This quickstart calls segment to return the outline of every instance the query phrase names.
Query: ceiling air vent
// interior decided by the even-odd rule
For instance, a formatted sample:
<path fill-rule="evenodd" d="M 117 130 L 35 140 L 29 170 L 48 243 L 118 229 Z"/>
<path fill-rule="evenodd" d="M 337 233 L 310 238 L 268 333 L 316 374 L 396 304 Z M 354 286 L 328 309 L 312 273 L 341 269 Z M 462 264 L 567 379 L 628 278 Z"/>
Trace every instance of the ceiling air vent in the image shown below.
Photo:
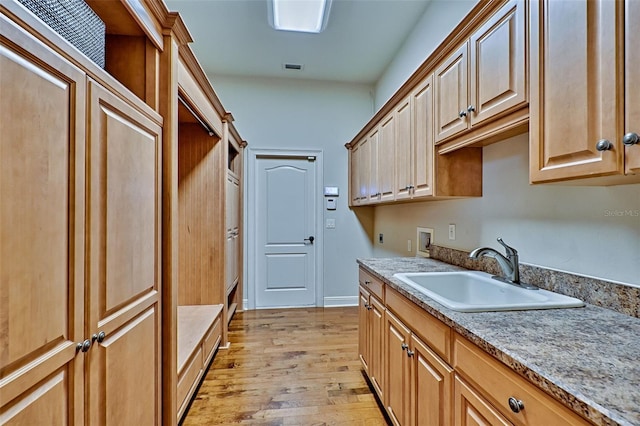
<path fill-rule="evenodd" d="M 303 70 L 304 66 L 303 64 L 284 63 L 282 67 L 286 70 L 294 70 L 299 71 Z"/>

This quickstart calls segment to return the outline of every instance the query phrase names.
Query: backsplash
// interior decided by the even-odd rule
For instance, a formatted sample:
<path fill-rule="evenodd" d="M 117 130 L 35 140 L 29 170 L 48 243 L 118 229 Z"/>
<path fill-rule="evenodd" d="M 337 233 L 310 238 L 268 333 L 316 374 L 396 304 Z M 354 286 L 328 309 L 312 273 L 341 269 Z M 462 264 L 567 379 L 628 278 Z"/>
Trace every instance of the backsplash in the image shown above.
<path fill-rule="evenodd" d="M 587 303 L 613 310 L 631 316 L 640 318 L 640 288 L 629 286 L 608 281 L 535 266 L 521 263 L 520 268 L 520 280 L 532 284 L 544 289 L 580 299 Z M 502 274 L 500 268 L 494 259 L 485 257 L 477 260 L 471 259 L 468 252 L 439 246 L 432 245 L 429 250 L 431 258 L 468 269 L 482 271 L 496 275 Z"/>

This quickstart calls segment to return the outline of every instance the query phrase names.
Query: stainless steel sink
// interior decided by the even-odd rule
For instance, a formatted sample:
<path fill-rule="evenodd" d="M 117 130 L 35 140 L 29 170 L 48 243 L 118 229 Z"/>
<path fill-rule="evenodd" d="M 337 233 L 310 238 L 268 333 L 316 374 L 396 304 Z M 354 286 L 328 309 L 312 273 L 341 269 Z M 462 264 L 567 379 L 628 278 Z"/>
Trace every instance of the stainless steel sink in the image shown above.
<path fill-rule="evenodd" d="M 584 307 L 584 303 L 578 299 L 541 289 L 532 290 L 526 289 L 494 279 L 487 273 L 475 271 L 463 271 L 459 272 L 444 272 L 398 273 L 393 276 L 434 300 L 450 309 L 462 312 L 474 312 L 543 309 Z"/>

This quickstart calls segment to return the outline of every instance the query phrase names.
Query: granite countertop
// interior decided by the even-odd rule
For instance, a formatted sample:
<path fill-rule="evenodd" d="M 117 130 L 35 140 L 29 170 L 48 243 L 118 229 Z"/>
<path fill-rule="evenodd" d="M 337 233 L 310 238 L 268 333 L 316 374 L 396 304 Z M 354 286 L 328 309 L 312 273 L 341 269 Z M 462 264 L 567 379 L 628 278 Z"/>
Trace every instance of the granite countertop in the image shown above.
<path fill-rule="evenodd" d="M 393 274 L 401 272 L 435 272 L 461 270 L 465 269 L 436 260 L 419 258 L 382 258 L 378 259 L 358 259 L 358 263 L 418 305 L 565 405 L 599 425 L 640 425 L 640 319 L 588 304 L 583 308 L 471 313 L 462 313 L 448 309 L 395 278 Z"/>

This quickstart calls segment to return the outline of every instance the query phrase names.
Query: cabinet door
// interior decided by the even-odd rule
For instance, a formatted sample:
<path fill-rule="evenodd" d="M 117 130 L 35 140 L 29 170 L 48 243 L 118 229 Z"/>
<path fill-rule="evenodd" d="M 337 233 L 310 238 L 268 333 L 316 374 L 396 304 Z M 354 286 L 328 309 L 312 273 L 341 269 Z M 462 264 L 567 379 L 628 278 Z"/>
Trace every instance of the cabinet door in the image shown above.
<path fill-rule="evenodd" d="M 380 196 L 379 185 L 379 157 L 378 153 L 379 143 L 378 144 L 379 136 L 379 131 L 377 127 L 370 134 L 368 138 L 370 160 L 369 175 L 369 199 L 368 197 L 369 202 L 374 203 L 378 201 Z"/>
<path fill-rule="evenodd" d="M 523 1 L 518 0 L 511 0 L 506 4 L 476 32 L 470 37 L 470 54 L 471 74 L 470 83 L 471 105 L 473 109 L 469 113 L 471 126 L 519 107 L 526 103 L 527 99 L 525 61 L 526 42 L 525 31 L 525 13 Z"/>
<path fill-rule="evenodd" d="M 360 195 L 359 170 L 360 166 L 359 161 L 359 144 L 351 148 L 349 157 L 350 161 L 349 168 L 350 176 L 350 189 L 351 205 L 360 205 Z"/>
<path fill-rule="evenodd" d="M 76 352 L 76 343 L 84 341 L 84 248 L 85 76 L 82 72 L 36 41 L 0 14 L 0 312 L 0 423 L 10 425 L 54 424 L 59 425 L 82 425 L 84 420 L 83 395 L 84 354 Z"/>
<path fill-rule="evenodd" d="M 360 359 L 366 374 L 370 376 L 369 364 L 370 354 L 370 348 L 371 340 L 370 336 L 369 313 L 369 304 L 370 294 L 361 285 L 359 288 L 359 335 L 358 350 Z"/>
<path fill-rule="evenodd" d="M 89 309 L 87 329 L 88 334 L 104 332 L 107 338 L 97 340 L 88 353 L 87 385 L 89 389 L 87 410 L 92 425 L 135 425 L 160 423 L 160 281 L 161 129 L 158 124 L 94 82 L 89 82 L 89 114 L 92 125 L 89 134 L 88 192 L 89 198 L 87 213 L 89 225 L 87 243 L 88 253 Z"/>
<path fill-rule="evenodd" d="M 638 92 L 640 85 L 640 47 L 640 31 L 638 31 L 638 24 L 640 21 L 640 3 L 636 0 L 626 0 L 625 4 L 626 8 L 625 13 L 625 45 L 626 49 L 625 56 L 625 112 L 626 112 L 624 133 L 633 132 L 640 135 L 640 98 Z M 630 174 L 640 174 L 640 144 L 625 147 L 625 173 Z"/>
<path fill-rule="evenodd" d="M 413 198 L 431 196 L 433 195 L 434 148 L 433 109 L 433 76 L 431 75 L 421 83 L 412 94 L 412 127 L 413 133 L 412 146 L 412 172 Z"/>
<path fill-rule="evenodd" d="M 460 378 L 456 376 L 454 393 L 455 405 L 454 421 L 456 426 L 508 426 L 512 424 L 508 421 L 498 412 L 478 393 Z"/>
<path fill-rule="evenodd" d="M 420 340 L 412 334 L 410 347 L 414 354 L 411 366 L 411 425 L 438 426 L 446 426 L 451 424 L 452 412 L 452 403 L 454 371 Z"/>
<path fill-rule="evenodd" d="M 623 173 L 623 151 L 620 139 L 622 76 L 623 42 L 616 28 L 622 17 L 624 3 L 616 1 L 562 1 L 543 0 L 531 2 L 531 97 L 530 120 L 530 176 L 532 182 L 540 182 Z M 600 151 L 595 148 L 600 140 L 611 141 L 612 149 Z"/>
<path fill-rule="evenodd" d="M 390 312 L 387 310 L 385 322 L 385 334 L 386 342 L 385 347 L 386 367 L 386 407 L 392 421 L 395 425 L 408 425 L 410 421 L 410 367 L 411 359 L 408 355 L 410 339 L 410 330 Z"/>
<path fill-rule="evenodd" d="M 412 154 L 411 107 L 410 96 L 399 103 L 395 109 L 396 132 L 395 169 L 396 178 L 395 179 L 395 199 L 398 200 L 410 198 L 412 194 Z"/>
<path fill-rule="evenodd" d="M 468 42 L 466 42 L 446 59 L 444 63 L 437 67 L 434 74 L 435 82 L 435 102 L 436 132 L 435 139 L 437 143 L 469 128 L 469 123 L 467 107 L 469 106 L 468 85 Z"/>
<path fill-rule="evenodd" d="M 370 190 L 369 186 L 370 182 L 370 167 L 371 163 L 370 146 L 366 138 L 359 143 L 358 156 L 359 190 L 360 204 L 364 204 L 369 202 L 369 196 Z"/>
<path fill-rule="evenodd" d="M 384 322 L 385 306 L 372 295 L 370 298 L 370 336 L 371 340 L 370 353 L 370 376 L 375 389 L 382 400 L 384 399 L 384 379 L 383 375 L 384 371 Z"/>
<path fill-rule="evenodd" d="M 382 121 L 380 128 L 380 133 L 378 141 L 378 164 L 380 201 L 392 201 L 394 198 L 394 186 L 395 142 L 395 117 L 393 111 Z"/>

